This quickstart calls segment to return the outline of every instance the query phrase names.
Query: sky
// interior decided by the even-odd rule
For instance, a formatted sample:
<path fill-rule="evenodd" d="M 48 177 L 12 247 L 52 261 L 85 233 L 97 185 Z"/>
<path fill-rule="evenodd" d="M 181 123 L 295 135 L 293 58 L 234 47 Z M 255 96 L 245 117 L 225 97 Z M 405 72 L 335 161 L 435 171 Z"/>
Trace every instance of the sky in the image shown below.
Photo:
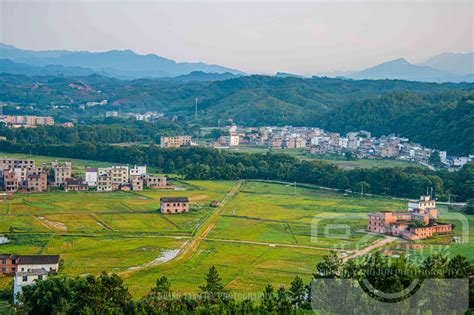
<path fill-rule="evenodd" d="M 71 50 L 105 51 L 115 49 L 130 49 L 141 54 L 153 53 L 177 61 L 202 62 L 226 66 L 247 72 L 272 74 L 278 71 L 308 75 L 339 70 L 358 70 L 401 57 L 415 63 L 444 52 L 474 52 L 474 0 L 420 1 L 306 1 L 302 2 L 200 1 L 83 1 L 79 0 L 47 1 L 0 0 L 0 41 L 23 49 L 40 50 L 64 49 Z"/>

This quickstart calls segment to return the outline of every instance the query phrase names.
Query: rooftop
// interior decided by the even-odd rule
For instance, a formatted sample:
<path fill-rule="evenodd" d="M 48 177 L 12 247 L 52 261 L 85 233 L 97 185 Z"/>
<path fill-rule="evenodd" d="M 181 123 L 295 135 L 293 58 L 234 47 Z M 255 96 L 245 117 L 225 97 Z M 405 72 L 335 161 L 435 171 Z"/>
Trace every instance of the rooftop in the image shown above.
<path fill-rule="evenodd" d="M 189 199 L 186 197 L 163 197 L 159 199 L 161 200 L 159 201 L 164 202 L 189 202 Z"/>
<path fill-rule="evenodd" d="M 56 264 L 59 263 L 60 256 L 58 255 L 20 255 L 19 258 L 19 264 L 22 265 L 52 264 Z"/>

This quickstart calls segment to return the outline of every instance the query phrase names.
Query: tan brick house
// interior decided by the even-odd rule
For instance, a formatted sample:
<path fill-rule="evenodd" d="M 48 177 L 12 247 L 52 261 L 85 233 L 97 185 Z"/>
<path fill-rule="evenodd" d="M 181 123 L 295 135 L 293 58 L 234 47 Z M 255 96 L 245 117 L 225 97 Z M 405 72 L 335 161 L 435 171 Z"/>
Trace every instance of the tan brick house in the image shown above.
<path fill-rule="evenodd" d="M 188 212 L 189 210 L 189 199 L 186 197 L 164 197 L 160 198 L 160 209 L 161 213 L 166 214 L 181 213 Z"/>

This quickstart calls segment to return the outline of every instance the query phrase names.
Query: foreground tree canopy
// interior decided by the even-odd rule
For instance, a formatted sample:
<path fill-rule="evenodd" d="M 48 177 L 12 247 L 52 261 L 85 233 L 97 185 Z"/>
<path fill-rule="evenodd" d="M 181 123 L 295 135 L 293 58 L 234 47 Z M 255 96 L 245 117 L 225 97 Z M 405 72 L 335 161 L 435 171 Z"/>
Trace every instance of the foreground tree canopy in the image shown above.
<path fill-rule="evenodd" d="M 461 310 L 473 305 L 473 284 L 467 280 L 473 271 L 473 266 L 462 256 L 449 257 L 438 255 L 429 256 L 418 265 L 404 257 L 396 258 L 387 258 L 378 253 L 372 254 L 345 262 L 335 253 L 331 253 L 318 263 L 312 281 L 306 284 L 298 275 L 287 287 L 275 288 L 268 284 L 258 297 L 235 299 L 231 293 L 225 289 L 217 270 L 213 265 L 203 277 L 203 285 L 199 286 L 199 294 L 174 294 L 171 284 L 165 276 L 161 276 L 147 295 L 138 300 L 133 300 L 121 278 L 114 274 L 71 278 L 60 276 L 54 276 L 25 288 L 21 299 L 23 305 L 17 307 L 18 313 L 43 314 L 298 314 L 302 314 L 315 309 L 324 313 L 345 314 L 349 311 L 376 311 L 380 314 L 390 313 L 390 304 L 361 290 L 351 291 L 362 283 L 369 283 L 377 290 L 387 293 L 397 293 L 409 288 L 412 283 L 422 283 L 408 296 L 402 296 L 397 299 L 397 307 L 415 310 L 420 314 L 434 314 L 447 312 L 449 307 L 452 314 L 458 314 L 456 307 Z M 416 291 L 423 292 L 423 285 L 427 286 L 430 294 L 423 293 L 423 299 L 416 299 Z M 456 286 L 450 286 L 453 280 L 465 281 Z M 434 298 L 437 302 L 427 303 L 429 298 Z M 429 286 L 435 280 L 436 287 Z M 458 304 L 451 302 L 453 298 Z"/>

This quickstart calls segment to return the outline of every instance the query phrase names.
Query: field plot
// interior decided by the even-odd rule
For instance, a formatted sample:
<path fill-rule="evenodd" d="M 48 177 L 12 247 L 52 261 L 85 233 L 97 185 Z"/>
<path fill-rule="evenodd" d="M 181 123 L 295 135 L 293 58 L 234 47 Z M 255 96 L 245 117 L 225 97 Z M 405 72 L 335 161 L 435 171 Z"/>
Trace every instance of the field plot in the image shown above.
<path fill-rule="evenodd" d="M 403 201 L 384 198 L 359 197 L 352 195 L 345 195 L 329 191 L 297 187 L 279 184 L 260 182 L 248 182 L 228 206 L 213 231 L 209 234 L 209 238 L 256 241 L 273 243 L 294 244 L 327 248 L 348 249 L 357 249 L 381 238 L 376 236 L 366 239 L 367 234 L 361 230 L 365 229 L 367 222 L 367 212 L 394 209 L 403 209 L 406 205 Z"/>
<path fill-rule="evenodd" d="M 318 250 L 294 248 L 287 248 L 245 244 L 240 244 L 211 241 L 204 241 L 191 258 L 183 263 L 176 265 L 171 263 L 140 271 L 125 279 L 125 284 L 129 286 L 132 292 L 140 296 L 146 293 L 160 275 L 166 275 L 172 284 L 174 290 L 184 293 L 198 292 L 198 286 L 202 284 L 204 280 L 203 276 L 212 265 L 216 266 L 227 288 L 235 292 L 259 293 L 265 284 L 270 283 L 279 286 L 288 285 L 296 275 L 303 277 L 305 281 L 309 280 L 315 269 L 315 264 L 328 252 Z"/>

